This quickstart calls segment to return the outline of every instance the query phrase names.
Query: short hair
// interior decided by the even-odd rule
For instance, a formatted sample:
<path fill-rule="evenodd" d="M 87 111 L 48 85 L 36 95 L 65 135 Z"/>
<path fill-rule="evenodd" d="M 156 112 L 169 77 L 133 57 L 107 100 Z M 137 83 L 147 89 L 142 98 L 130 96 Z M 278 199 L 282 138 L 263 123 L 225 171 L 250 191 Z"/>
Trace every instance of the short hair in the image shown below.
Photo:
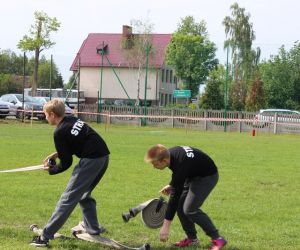
<path fill-rule="evenodd" d="M 53 112 L 56 116 L 61 117 L 63 117 L 65 114 L 65 105 L 63 101 L 59 99 L 52 99 L 44 105 L 43 110 L 43 111 L 48 113 Z"/>
<path fill-rule="evenodd" d="M 157 145 L 152 146 L 147 152 L 144 158 L 144 159 L 146 162 L 161 161 L 165 160 L 170 158 L 170 154 L 168 150 L 164 145 L 160 144 L 155 144 Z"/>

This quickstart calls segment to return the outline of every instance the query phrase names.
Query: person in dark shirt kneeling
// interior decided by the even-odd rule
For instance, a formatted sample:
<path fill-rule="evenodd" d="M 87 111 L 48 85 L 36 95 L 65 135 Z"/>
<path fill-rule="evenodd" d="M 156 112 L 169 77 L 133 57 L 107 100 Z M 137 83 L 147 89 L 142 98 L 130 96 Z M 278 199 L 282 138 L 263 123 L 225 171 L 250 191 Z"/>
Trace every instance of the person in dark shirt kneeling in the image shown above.
<path fill-rule="evenodd" d="M 79 223 L 83 231 L 92 235 L 98 235 L 105 230 L 98 222 L 96 207 L 96 200 L 92 198 L 91 193 L 103 176 L 108 166 L 110 152 L 105 142 L 98 133 L 85 123 L 76 117 L 69 117 L 65 116 L 65 105 L 61 100 L 53 99 L 45 104 L 44 111 L 47 120 L 50 125 L 55 125 L 54 140 L 56 152 L 46 157 L 44 161 L 44 170 L 48 171 L 50 175 L 58 174 L 68 169 L 72 164 L 74 155 L 80 158 L 79 163 L 75 166 L 65 190 L 61 196 L 51 217 L 43 230 L 41 236 L 37 236 L 32 240 L 31 245 L 42 247 L 48 246 L 49 240 L 53 239 L 55 234 L 64 224 L 78 203 L 79 203 L 83 216 L 83 222 Z M 59 162 L 53 165 L 48 162 L 56 162 L 57 159 Z"/>
<path fill-rule="evenodd" d="M 168 167 L 172 172 L 171 182 L 159 191 L 166 195 L 170 195 L 164 221 L 160 231 L 160 240 L 164 242 L 168 240 L 169 233 L 171 224 L 176 212 L 183 228 L 187 236 L 184 240 L 175 243 L 175 246 L 182 247 L 193 245 L 199 245 L 195 224 L 199 225 L 202 229 L 212 240 L 212 245 L 211 250 L 220 250 L 227 244 L 226 240 L 220 236 L 217 229 L 208 215 L 203 212 L 200 208 L 203 204 L 205 200 L 218 182 L 219 177 L 217 168 L 213 160 L 206 154 L 200 150 L 189 146 L 178 146 L 167 149 L 164 145 L 158 144 L 149 149 L 145 156 L 145 161 L 152 164 L 154 168 L 162 170 Z"/>

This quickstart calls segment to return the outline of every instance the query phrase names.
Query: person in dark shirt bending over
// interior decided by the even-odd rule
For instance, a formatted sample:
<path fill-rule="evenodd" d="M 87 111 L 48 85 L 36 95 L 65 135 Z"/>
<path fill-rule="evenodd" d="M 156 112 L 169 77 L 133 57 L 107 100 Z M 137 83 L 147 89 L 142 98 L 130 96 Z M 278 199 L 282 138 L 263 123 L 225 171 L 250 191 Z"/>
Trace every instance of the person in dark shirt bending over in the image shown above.
<path fill-rule="evenodd" d="M 78 203 L 80 204 L 83 216 L 83 221 L 82 226 L 85 232 L 94 235 L 98 235 L 105 229 L 99 225 L 96 209 L 96 200 L 92 198 L 91 193 L 103 176 L 108 166 L 110 152 L 104 140 L 94 130 L 81 120 L 75 117 L 69 117 L 65 116 L 65 106 L 63 102 L 57 99 L 53 99 L 45 104 L 44 111 L 47 120 L 50 125 L 55 125 L 54 140 L 56 152 L 46 157 L 44 161 L 44 168 L 51 175 L 58 174 L 68 169 L 72 164 L 72 156 L 75 155 L 80 159 L 79 163 L 74 168 L 67 186 L 60 198 L 54 211 L 50 219 L 44 228 L 41 236 L 37 236 L 32 240 L 31 245 L 42 247 L 46 247 L 50 239 L 54 239 L 54 234 L 62 227 Z M 59 162 L 51 167 L 48 160 L 55 160 L 58 158 Z"/>
<path fill-rule="evenodd" d="M 211 237 L 212 241 L 212 245 L 211 250 L 220 250 L 227 244 L 226 240 L 220 236 L 217 229 L 210 218 L 200 208 L 217 183 L 219 177 L 217 168 L 213 160 L 206 154 L 200 150 L 189 146 L 178 146 L 167 149 L 164 145 L 158 144 L 149 149 L 145 156 L 145 161 L 152 164 L 154 168 L 162 170 L 168 167 L 172 172 L 172 176 L 170 184 L 162 188 L 159 192 L 170 196 L 163 224 L 160 230 L 160 241 L 167 241 L 169 234 L 171 223 L 176 213 L 176 211 L 183 229 L 188 237 L 183 240 L 175 243 L 175 246 L 182 247 L 193 245 L 199 245 L 195 224 L 199 225 L 207 235 Z"/>

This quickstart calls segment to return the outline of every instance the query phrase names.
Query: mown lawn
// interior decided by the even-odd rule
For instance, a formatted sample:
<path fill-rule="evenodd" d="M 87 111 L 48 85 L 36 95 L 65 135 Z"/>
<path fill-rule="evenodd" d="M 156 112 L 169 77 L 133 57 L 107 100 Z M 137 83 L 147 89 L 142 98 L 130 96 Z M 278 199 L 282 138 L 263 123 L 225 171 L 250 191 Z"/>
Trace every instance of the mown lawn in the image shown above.
<path fill-rule="evenodd" d="M 143 127 L 111 126 L 107 128 L 98 124 L 91 124 L 105 139 L 111 151 L 111 155 L 109 168 L 101 183 L 92 194 L 97 200 L 99 221 L 108 229 L 106 236 L 132 246 L 140 246 L 146 242 L 151 243 L 152 249 L 172 249 L 172 243 L 185 237 L 176 217 L 168 243 L 162 243 L 158 241 L 159 230 L 150 229 L 144 226 L 139 216 L 124 224 L 121 214 L 136 205 L 151 198 L 158 197 L 160 188 L 169 182 L 170 171 L 158 171 L 143 162 L 144 153 L 153 144 L 160 143 L 170 147 L 176 145 L 189 145 L 198 147 L 212 156 L 219 168 L 220 181 L 204 206 L 204 210 L 210 215 L 221 232 L 228 240 L 227 250 L 260 249 L 300 249 L 299 225 L 300 217 L 300 200 L 299 196 L 300 184 L 300 135 L 277 135 L 260 133 L 254 137 L 247 133 L 236 133 L 189 131 L 178 129 Z M 30 224 L 36 223 L 42 227 L 48 220 L 68 180 L 71 169 L 59 175 L 51 176 L 42 171 L 0 174 L 0 249 L 33 249 L 28 244 L 33 235 L 28 229 Z M 52 135 L 54 128 L 44 123 L 23 124 L 17 122 L 0 120 L 0 170 L 41 164 L 45 156 L 54 151 Z M 51 242 L 51 249 L 100 249 L 97 244 L 72 240 L 55 240 Z M 81 210 L 77 207 L 60 232 L 71 236 L 70 229 L 81 220 Z M 208 237 L 198 228 L 201 245 L 200 249 L 208 249 L 210 244 Z"/>

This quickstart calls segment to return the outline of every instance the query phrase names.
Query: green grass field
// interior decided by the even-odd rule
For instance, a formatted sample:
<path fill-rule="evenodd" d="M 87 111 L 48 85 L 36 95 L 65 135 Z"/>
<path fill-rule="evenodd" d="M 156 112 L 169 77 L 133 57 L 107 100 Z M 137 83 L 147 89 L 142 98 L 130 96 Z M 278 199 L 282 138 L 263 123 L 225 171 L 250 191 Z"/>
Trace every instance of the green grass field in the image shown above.
<path fill-rule="evenodd" d="M 172 243 L 185 237 L 177 218 L 172 225 L 171 234 L 168 243 L 159 243 L 159 229 L 153 230 L 144 226 L 139 216 L 124 224 L 121 214 L 136 205 L 151 198 L 158 197 L 160 188 L 167 184 L 171 174 L 169 170 L 159 171 L 143 162 L 144 153 L 153 144 L 160 143 L 170 147 L 176 145 L 189 145 L 197 147 L 208 153 L 215 161 L 220 171 L 220 181 L 203 208 L 212 218 L 222 234 L 228 239 L 228 246 L 224 249 L 233 250 L 256 249 L 300 249 L 300 200 L 299 196 L 300 184 L 300 135 L 287 135 L 259 134 L 253 138 L 249 133 L 207 132 L 145 127 L 111 126 L 107 129 L 103 125 L 91 124 L 105 139 L 111 151 L 110 165 L 102 181 L 92 194 L 97 200 L 99 221 L 108 229 L 106 236 L 132 246 L 140 246 L 146 242 L 151 243 L 152 249 L 172 249 Z M 60 175 L 50 176 L 45 172 L 39 171 L 0 174 L 0 249 L 33 249 L 28 243 L 33 235 L 28 229 L 30 224 L 36 223 L 42 227 L 48 220 L 67 182 L 73 167 Z M 52 135 L 55 128 L 45 123 L 23 124 L 15 122 L 0 121 L 0 170 L 41 164 L 44 157 L 55 150 Z M 100 249 L 97 244 L 72 240 L 51 240 L 51 249 Z M 78 206 L 60 232 L 71 236 L 70 229 L 82 219 Z M 210 241 L 198 226 L 198 235 L 201 242 L 199 249 L 209 249 Z"/>

